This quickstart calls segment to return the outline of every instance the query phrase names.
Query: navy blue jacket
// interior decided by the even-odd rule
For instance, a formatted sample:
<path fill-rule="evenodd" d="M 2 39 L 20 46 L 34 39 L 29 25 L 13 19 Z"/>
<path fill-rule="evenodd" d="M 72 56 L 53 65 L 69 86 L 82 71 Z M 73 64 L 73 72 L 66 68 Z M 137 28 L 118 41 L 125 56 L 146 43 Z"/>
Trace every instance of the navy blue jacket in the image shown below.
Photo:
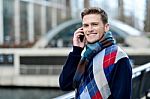
<path fill-rule="evenodd" d="M 116 65 L 112 72 L 111 80 L 108 82 L 111 92 L 111 97 L 110 95 L 109 99 L 130 99 L 131 97 L 131 86 L 132 74 L 132 70 L 131 65 L 128 58 L 123 58 L 119 60 L 115 65 Z M 83 49 L 79 47 L 75 47 L 74 45 L 72 52 L 70 52 L 65 64 L 64 63 L 63 69 L 60 75 L 59 80 L 60 88 L 65 91 L 69 91 L 74 90 L 73 85 L 73 80 L 75 72 L 76 72 L 77 66 L 79 62 L 81 57 L 81 53 Z"/>

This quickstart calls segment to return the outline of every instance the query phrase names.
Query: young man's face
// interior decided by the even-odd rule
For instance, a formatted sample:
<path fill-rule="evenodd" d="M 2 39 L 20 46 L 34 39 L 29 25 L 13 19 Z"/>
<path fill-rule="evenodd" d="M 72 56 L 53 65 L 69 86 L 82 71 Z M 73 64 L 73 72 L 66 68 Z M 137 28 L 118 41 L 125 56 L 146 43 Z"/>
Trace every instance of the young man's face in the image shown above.
<path fill-rule="evenodd" d="M 105 32 L 109 30 L 109 24 L 103 24 L 102 20 L 101 19 L 101 15 L 99 14 L 88 14 L 90 15 L 85 15 L 83 18 L 82 22 L 83 26 L 83 30 L 88 43 L 93 43 L 100 40 L 100 39 L 104 33 Z"/>

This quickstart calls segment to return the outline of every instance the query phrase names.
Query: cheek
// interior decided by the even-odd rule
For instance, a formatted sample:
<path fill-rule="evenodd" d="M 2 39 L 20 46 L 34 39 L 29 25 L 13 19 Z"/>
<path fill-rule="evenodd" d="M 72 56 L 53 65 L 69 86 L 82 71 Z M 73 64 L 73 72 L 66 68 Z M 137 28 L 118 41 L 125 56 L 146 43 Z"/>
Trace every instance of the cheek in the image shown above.
<path fill-rule="evenodd" d="M 99 37 L 101 38 L 105 32 L 106 31 L 102 30 L 100 31 L 99 29 L 98 34 L 99 32 Z"/>
<path fill-rule="evenodd" d="M 101 28 L 95 28 L 94 30 L 98 33 L 102 33 L 103 31 L 103 29 Z"/>
<path fill-rule="evenodd" d="M 85 30 L 83 31 L 85 36 L 86 35 L 88 34 L 88 31 Z"/>
<path fill-rule="evenodd" d="M 83 28 L 83 32 L 86 33 L 87 31 L 87 29 L 85 28 Z"/>

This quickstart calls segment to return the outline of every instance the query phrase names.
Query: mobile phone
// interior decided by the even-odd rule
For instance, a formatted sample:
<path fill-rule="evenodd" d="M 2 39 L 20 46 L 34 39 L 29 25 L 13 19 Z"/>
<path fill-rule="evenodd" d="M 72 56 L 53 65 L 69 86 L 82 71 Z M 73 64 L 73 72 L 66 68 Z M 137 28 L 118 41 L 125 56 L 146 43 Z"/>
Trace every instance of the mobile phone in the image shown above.
<path fill-rule="evenodd" d="M 83 42 L 84 36 L 85 35 L 80 35 L 80 37 L 79 37 L 81 42 Z M 83 34 L 84 34 L 84 33 L 83 32 Z"/>

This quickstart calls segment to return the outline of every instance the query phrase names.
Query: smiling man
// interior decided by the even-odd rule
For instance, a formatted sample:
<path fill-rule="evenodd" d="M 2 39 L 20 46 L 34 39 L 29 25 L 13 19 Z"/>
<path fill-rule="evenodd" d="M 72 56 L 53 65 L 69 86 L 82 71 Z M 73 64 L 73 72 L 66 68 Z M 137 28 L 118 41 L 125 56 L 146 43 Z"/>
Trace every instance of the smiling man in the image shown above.
<path fill-rule="evenodd" d="M 64 63 L 63 69 L 60 75 L 59 81 L 60 87 L 63 90 L 68 90 L 66 91 L 75 90 L 76 92 L 76 99 L 130 99 L 131 95 L 131 89 L 132 69 L 127 54 L 118 46 L 116 45 L 111 33 L 109 30 L 108 18 L 106 13 L 103 9 L 94 7 L 92 8 L 88 8 L 84 9 L 81 13 L 82 21 L 82 27 L 81 27 L 74 32 L 73 41 L 73 50 L 74 51 L 70 52 L 65 64 Z M 82 57 L 81 54 L 82 52 L 85 47 L 85 52 L 84 50 Z M 81 36 L 82 38 L 84 40 L 81 40 Z"/>

